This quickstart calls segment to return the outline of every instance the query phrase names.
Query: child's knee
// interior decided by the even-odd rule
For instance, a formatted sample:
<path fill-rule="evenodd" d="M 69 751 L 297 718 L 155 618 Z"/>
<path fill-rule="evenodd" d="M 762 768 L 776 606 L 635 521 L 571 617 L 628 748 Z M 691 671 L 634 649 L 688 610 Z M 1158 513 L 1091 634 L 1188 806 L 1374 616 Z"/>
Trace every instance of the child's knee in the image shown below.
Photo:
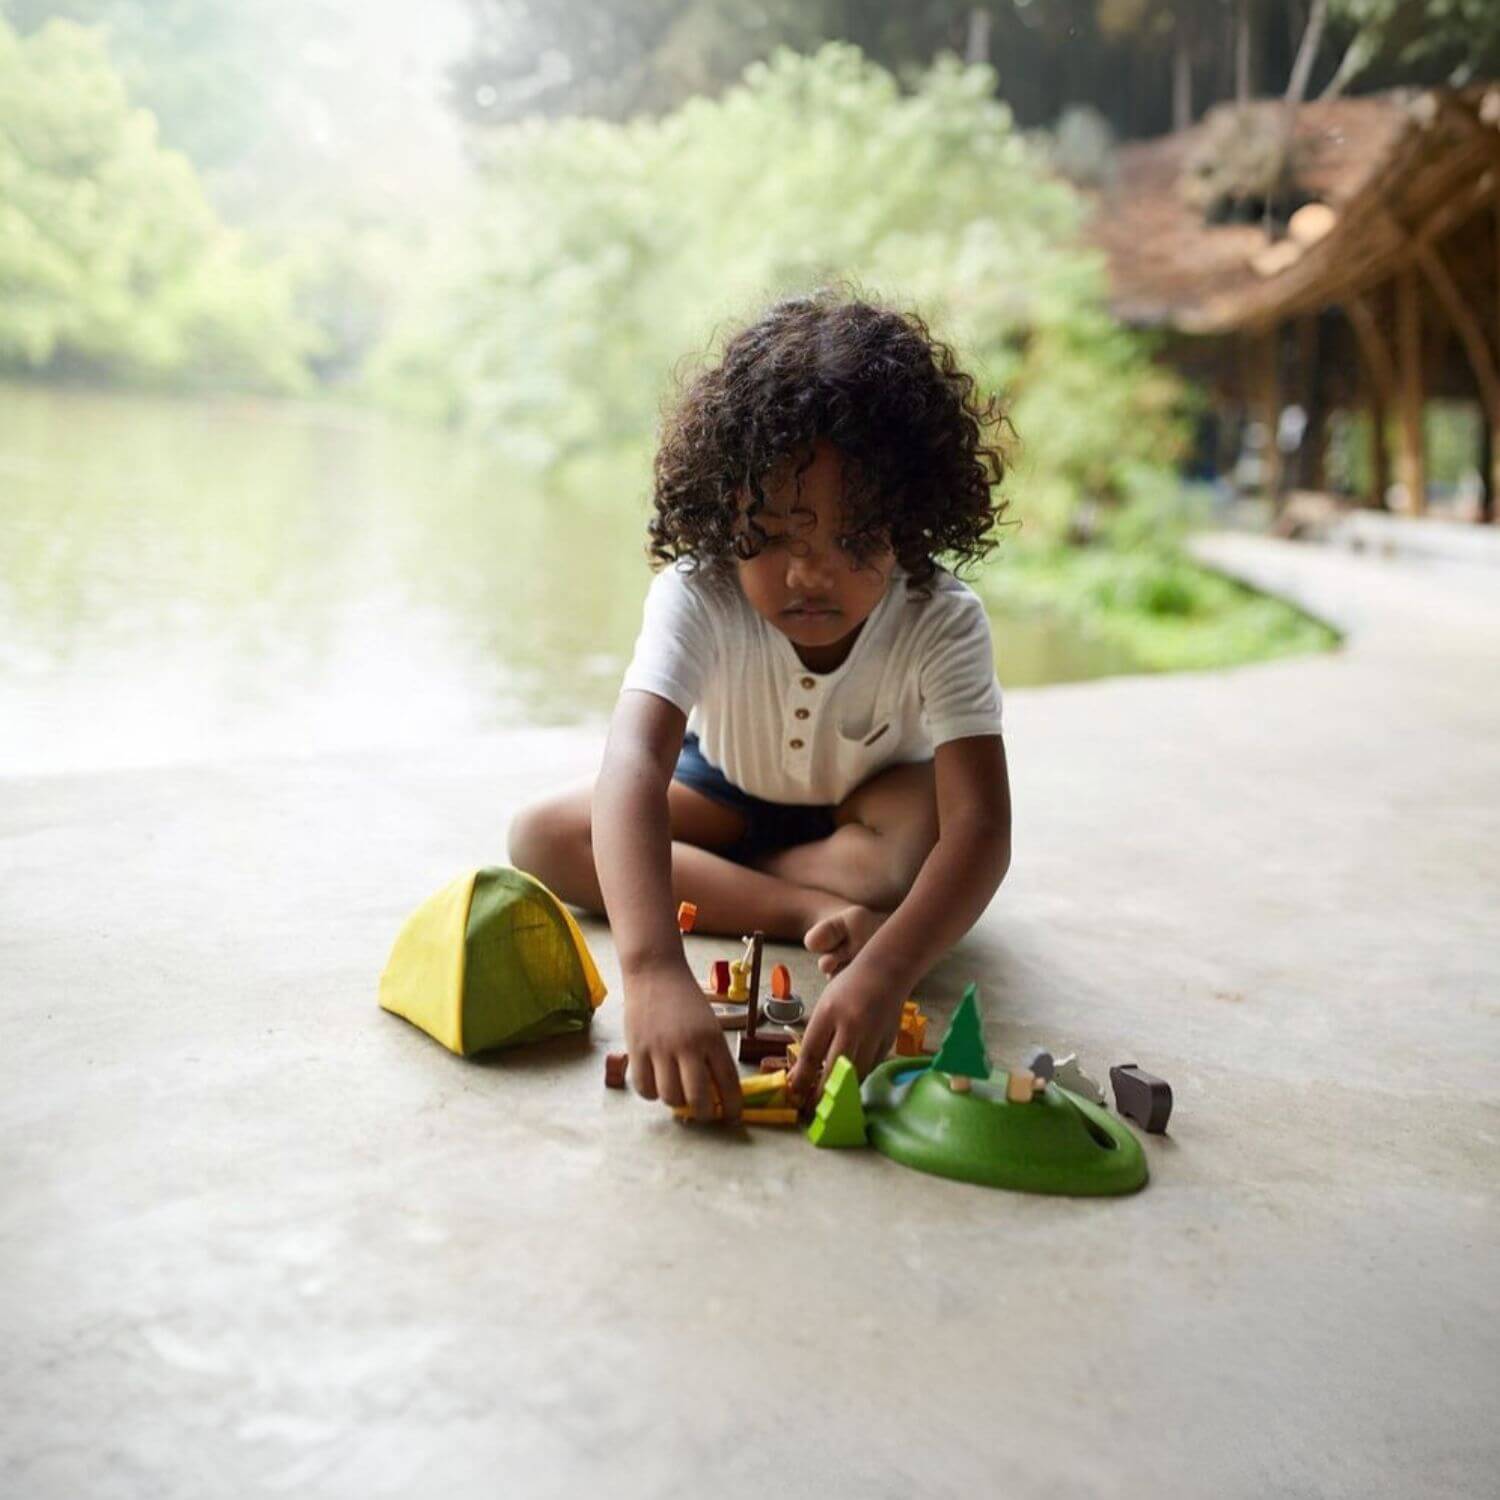
<path fill-rule="evenodd" d="M 860 890 L 861 903 L 874 910 L 887 912 L 895 910 L 910 891 L 912 880 L 906 877 L 904 870 L 897 868 L 890 869 L 883 868 L 867 872 Z"/>
<path fill-rule="evenodd" d="M 829 871 L 828 885 L 851 901 L 877 911 L 893 911 L 905 898 L 925 857 L 916 858 L 892 837 L 855 823 L 838 836 L 844 844 L 838 855 L 836 872 Z"/>
<path fill-rule="evenodd" d="M 877 909 L 894 910 L 906 897 L 936 843 L 936 827 L 929 832 L 924 828 L 915 828 L 902 835 L 890 834 L 882 837 L 881 858 L 878 862 L 874 877 L 879 899 L 874 904 Z"/>
<path fill-rule="evenodd" d="M 508 831 L 508 849 L 510 864 L 547 881 L 547 876 L 578 853 L 589 849 L 591 840 L 587 806 L 580 809 L 577 798 L 552 796 L 527 805 L 514 815 Z"/>

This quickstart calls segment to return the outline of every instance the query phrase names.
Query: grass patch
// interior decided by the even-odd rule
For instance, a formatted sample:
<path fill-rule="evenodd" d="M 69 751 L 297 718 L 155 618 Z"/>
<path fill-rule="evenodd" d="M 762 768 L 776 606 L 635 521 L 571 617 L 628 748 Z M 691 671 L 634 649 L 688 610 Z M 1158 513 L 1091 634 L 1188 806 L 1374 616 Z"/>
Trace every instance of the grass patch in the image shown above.
<path fill-rule="evenodd" d="M 1007 550 L 977 584 L 982 593 L 1002 609 L 1042 610 L 1065 617 L 1083 631 L 1126 652 L 1143 670 L 1162 671 L 1214 668 L 1330 649 L 1341 639 L 1336 631 L 1292 606 L 1196 564 L 1179 550 L 1123 549 L 1107 545 L 1038 548 L 1019 545 Z"/>

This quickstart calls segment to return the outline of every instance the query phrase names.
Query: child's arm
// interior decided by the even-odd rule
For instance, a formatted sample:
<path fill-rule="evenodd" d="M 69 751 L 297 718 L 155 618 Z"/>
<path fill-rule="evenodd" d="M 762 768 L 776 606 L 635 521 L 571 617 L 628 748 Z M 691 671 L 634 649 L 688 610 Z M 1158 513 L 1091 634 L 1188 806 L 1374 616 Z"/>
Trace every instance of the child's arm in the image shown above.
<path fill-rule="evenodd" d="M 810 1095 L 836 1056 L 848 1055 L 861 1076 L 885 1056 L 898 1029 L 901 1006 L 921 977 L 974 923 L 985 910 L 1009 868 L 1011 847 L 1011 806 L 1003 739 L 997 734 L 946 741 L 935 751 L 935 775 L 940 835 L 906 897 L 851 963 L 830 982 L 815 1007 L 791 1082 L 797 1092 Z"/>
<path fill-rule="evenodd" d="M 726 1118 L 736 1118 L 740 1110 L 740 1080 L 717 1019 L 688 966 L 675 917 L 671 872 L 671 834 L 667 790 L 684 736 L 687 718 L 677 706 L 648 691 L 626 690 L 617 704 L 593 798 L 592 839 L 596 872 L 621 963 L 630 1072 L 640 1095 L 676 1106 L 690 1104 L 698 1118 L 711 1118 L 719 1100 Z"/>

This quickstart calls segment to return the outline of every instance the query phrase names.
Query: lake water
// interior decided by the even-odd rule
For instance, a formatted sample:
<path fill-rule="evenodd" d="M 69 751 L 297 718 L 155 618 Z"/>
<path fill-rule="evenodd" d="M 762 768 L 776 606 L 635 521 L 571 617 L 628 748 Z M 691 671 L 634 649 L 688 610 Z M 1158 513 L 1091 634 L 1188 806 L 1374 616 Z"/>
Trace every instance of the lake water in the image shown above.
<path fill-rule="evenodd" d="M 463 440 L 356 410 L 240 399 L 186 400 L 0 385 L 0 774 L 40 773 L 221 758 L 429 744 L 494 727 L 604 722 L 633 642 L 649 573 L 642 551 L 646 502 L 641 474 L 563 492 L 520 477 Z M 1122 654 L 1051 619 L 993 615 L 1000 680 L 1010 686 L 1097 676 L 1131 668 Z"/>

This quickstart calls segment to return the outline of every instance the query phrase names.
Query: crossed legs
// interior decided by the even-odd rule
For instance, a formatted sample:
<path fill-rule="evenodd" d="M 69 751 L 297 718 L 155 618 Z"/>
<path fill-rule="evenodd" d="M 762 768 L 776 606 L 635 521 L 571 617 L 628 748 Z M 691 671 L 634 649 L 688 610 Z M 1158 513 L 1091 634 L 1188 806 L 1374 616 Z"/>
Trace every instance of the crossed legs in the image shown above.
<path fill-rule="evenodd" d="M 726 859 L 721 852 L 743 835 L 744 815 L 674 780 L 668 790 L 674 897 L 697 904 L 699 931 L 736 935 L 758 928 L 773 938 L 801 943 L 820 955 L 820 968 L 831 975 L 850 960 L 904 896 L 937 839 L 937 815 L 932 763 L 890 766 L 853 791 L 835 811 L 835 831 L 828 837 L 761 855 L 753 868 Z M 593 861 L 590 783 L 545 798 L 518 811 L 509 830 L 510 858 L 572 904 L 602 914 L 603 905 Z"/>

